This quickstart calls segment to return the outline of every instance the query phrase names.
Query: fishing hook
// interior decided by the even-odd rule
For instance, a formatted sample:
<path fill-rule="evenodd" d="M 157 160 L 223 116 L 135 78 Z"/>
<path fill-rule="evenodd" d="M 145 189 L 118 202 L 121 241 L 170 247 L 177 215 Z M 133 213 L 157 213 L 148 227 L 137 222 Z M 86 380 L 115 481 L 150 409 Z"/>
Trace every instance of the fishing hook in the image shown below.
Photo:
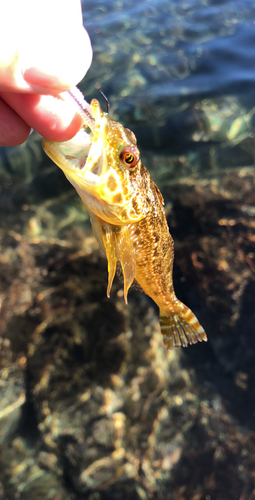
<path fill-rule="evenodd" d="M 106 103 L 106 112 L 108 115 L 109 111 L 109 102 L 107 98 L 104 93 L 100 90 L 100 92 Z"/>

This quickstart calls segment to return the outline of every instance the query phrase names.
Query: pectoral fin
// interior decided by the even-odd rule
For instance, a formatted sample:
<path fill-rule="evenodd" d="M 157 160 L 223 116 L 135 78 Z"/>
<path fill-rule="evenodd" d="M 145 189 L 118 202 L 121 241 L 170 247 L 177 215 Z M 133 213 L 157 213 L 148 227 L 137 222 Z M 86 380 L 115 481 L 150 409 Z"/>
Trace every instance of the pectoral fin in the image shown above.
<path fill-rule="evenodd" d="M 102 249 L 102 242 L 108 262 L 108 279 L 107 296 L 109 297 L 116 270 L 117 260 L 121 263 L 124 280 L 124 295 L 125 301 L 127 304 L 127 297 L 128 291 L 135 277 L 135 255 L 132 243 L 129 234 L 127 226 L 114 226 L 107 224 L 102 224 L 99 222 L 93 220 L 92 224 L 94 233 Z"/>

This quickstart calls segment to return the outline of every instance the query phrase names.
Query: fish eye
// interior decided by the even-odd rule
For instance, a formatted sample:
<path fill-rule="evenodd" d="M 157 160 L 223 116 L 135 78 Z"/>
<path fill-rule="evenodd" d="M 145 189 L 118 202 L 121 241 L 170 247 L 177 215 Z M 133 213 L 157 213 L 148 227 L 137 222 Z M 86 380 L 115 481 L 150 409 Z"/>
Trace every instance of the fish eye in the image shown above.
<path fill-rule="evenodd" d="M 137 152 L 136 148 L 128 147 L 124 147 L 121 152 L 119 156 L 120 159 L 123 164 L 127 167 L 131 168 L 136 166 L 140 158 L 139 155 L 138 150 Z"/>

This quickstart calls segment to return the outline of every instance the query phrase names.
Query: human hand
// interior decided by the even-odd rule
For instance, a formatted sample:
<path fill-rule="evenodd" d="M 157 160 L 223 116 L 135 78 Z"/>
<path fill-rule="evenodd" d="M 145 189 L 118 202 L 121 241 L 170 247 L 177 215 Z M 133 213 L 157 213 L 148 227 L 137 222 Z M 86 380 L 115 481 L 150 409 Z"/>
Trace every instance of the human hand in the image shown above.
<path fill-rule="evenodd" d="M 83 27 L 80 0 L 46 0 L 42 3 L 35 0 L 8 0 L 8 2 L 0 2 L 0 17 L 1 21 L 0 44 L 0 146 L 12 146 L 20 144 L 26 140 L 32 127 L 46 139 L 59 142 L 68 140 L 76 134 L 82 125 L 82 118 L 69 100 L 65 100 L 65 91 L 78 83 L 86 73 L 91 64 L 92 56 L 92 51 L 89 37 Z"/>

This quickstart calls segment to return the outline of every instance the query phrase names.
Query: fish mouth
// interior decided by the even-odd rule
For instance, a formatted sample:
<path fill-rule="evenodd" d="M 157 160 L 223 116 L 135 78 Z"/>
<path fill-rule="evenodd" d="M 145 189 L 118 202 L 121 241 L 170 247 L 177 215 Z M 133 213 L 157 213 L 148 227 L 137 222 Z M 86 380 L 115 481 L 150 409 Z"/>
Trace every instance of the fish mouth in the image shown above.
<path fill-rule="evenodd" d="M 68 141 L 58 143 L 44 140 L 42 144 L 44 149 L 47 154 L 63 171 L 65 175 L 77 182 L 85 189 L 99 185 L 102 181 L 100 177 L 102 173 L 103 159 L 103 151 L 105 136 L 105 131 L 107 120 L 106 114 L 102 112 L 99 102 L 94 99 L 94 106 L 88 104 L 83 95 L 76 86 L 66 93 L 68 99 L 77 105 L 79 112 L 83 119 L 83 127 L 73 138 Z"/>
<path fill-rule="evenodd" d="M 96 144 L 94 141 L 94 127 L 87 123 L 84 123 L 83 128 L 71 139 L 67 141 L 58 143 L 44 140 L 42 144 L 45 151 L 50 158 L 62 169 L 66 176 L 70 177 L 84 187 L 84 189 L 98 185 L 103 181 L 99 178 L 102 172 L 103 158 L 103 140 L 97 140 Z"/>

